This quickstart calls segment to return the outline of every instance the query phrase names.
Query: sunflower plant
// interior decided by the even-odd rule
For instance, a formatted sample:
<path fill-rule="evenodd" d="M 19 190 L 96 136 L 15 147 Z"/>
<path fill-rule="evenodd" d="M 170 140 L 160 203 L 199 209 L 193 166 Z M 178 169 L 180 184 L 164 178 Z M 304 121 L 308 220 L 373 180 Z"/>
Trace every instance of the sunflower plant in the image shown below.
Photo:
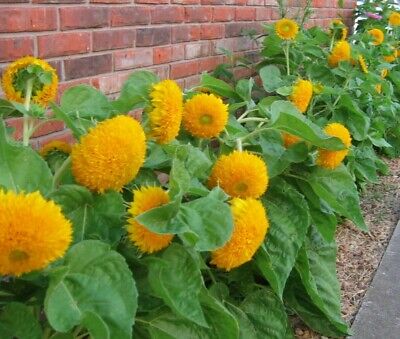
<path fill-rule="evenodd" d="M 396 118 L 398 84 L 391 77 L 398 65 L 386 62 L 383 53 L 395 43 L 384 35 L 384 41 L 378 46 L 367 31 L 350 41 L 345 41 L 342 23 L 335 23 L 327 33 L 318 28 L 303 31 L 292 19 L 286 19 L 273 26 L 266 26 L 266 35 L 254 78 L 226 81 L 204 73 L 199 85 L 184 92 L 174 80 L 162 80 L 149 71 L 136 71 L 126 81 L 118 98 L 112 100 L 96 89 L 84 84 L 70 88 L 63 93 L 57 105 L 54 100 L 57 75 L 46 62 L 32 58 L 18 60 L 6 69 L 2 83 L 6 97 L 0 104 L 0 250 L 0 332 L 8 338 L 233 338 L 293 338 L 291 319 L 295 314 L 314 330 L 331 337 L 345 336 L 350 332 L 340 313 L 340 289 L 335 270 L 336 249 L 335 230 L 342 218 L 348 218 L 362 230 L 367 231 L 360 209 L 357 183 L 375 179 L 377 170 L 386 170 L 375 152 L 395 147 L 389 136 Z M 51 119 L 63 121 L 76 139 L 72 147 L 59 141 L 47 144 L 38 152 L 29 146 L 30 137 L 37 126 Z M 11 116 L 21 116 L 24 122 L 23 142 L 13 140 L 4 120 Z"/>

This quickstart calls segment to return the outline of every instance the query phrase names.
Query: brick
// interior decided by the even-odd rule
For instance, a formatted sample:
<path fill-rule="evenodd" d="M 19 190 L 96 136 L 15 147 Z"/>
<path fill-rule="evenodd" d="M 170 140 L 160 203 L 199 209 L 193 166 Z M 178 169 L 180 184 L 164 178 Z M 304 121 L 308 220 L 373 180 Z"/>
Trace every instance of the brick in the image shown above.
<path fill-rule="evenodd" d="M 189 41 L 195 41 L 200 39 L 201 30 L 200 26 L 182 25 L 178 26 L 173 26 L 172 29 L 172 43 L 184 42 Z"/>
<path fill-rule="evenodd" d="M 131 29 L 125 29 L 123 30 L 117 30 L 95 31 L 93 33 L 93 51 L 98 51 L 114 49 L 133 47 L 135 39 L 135 31 Z"/>
<path fill-rule="evenodd" d="M 68 80 L 80 78 L 87 77 L 104 73 L 112 72 L 112 54 L 101 54 L 103 55 L 98 55 L 79 58 L 72 59 L 64 61 L 64 65 L 65 79 Z"/>
<path fill-rule="evenodd" d="M 33 140 L 34 142 L 35 140 L 39 149 L 43 147 L 46 144 L 53 140 L 58 140 L 66 142 L 70 144 L 74 143 L 75 141 L 70 130 L 65 129 L 65 130 L 52 134 L 44 136 L 38 138 Z"/>
<path fill-rule="evenodd" d="M 188 59 L 192 59 L 204 57 L 210 55 L 210 44 L 207 42 L 200 42 L 196 43 L 189 43 L 185 45 L 185 58 Z"/>
<path fill-rule="evenodd" d="M 29 3 L 29 0 L 0 0 L 0 4 L 16 3 Z"/>
<path fill-rule="evenodd" d="M 210 22 L 212 19 L 212 7 L 187 7 L 186 9 L 185 7 L 185 12 L 186 22 Z"/>
<path fill-rule="evenodd" d="M 61 30 L 67 30 L 83 28 L 96 28 L 108 26 L 108 8 L 102 7 L 84 7 L 79 6 L 75 7 L 66 7 L 60 8 L 60 20 Z"/>
<path fill-rule="evenodd" d="M 136 47 L 143 47 L 169 44 L 171 41 L 171 27 L 152 27 L 150 28 L 143 28 L 137 29 L 136 36 Z"/>
<path fill-rule="evenodd" d="M 163 66 L 153 67 L 148 70 L 151 71 L 155 73 L 160 79 L 168 79 L 170 78 L 169 74 L 170 74 L 169 70 L 169 66 L 167 65 L 168 66 Z"/>
<path fill-rule="evenodd" d="M 256 20 L 258 21 L 262 21 L 271 20 L 272 18 L 272 9 L 268 7 L 263 7 L 265 8 L 257 8 L 256 11 Z"/>
<path fill-rule="evenodd" d="M 14 37 L 12 38 L 0 38 L 0 62 L 4 62 L 13 61 L 18 58 L 28 55 L 33 55 L 34 51 L 34 46 L 32 37 Z"/>
<path fill-rule="evenodd" d="M 171 78 L 176 79 L 177 79 L 197 74 L 198 72 L 198 63 L 197 59 L 192 61 L 187 61 L 179 63 L 173 64 L 171 66 L 170 70 L 170 74 Z"/>
<path fill-rule="evenodd" d="M 28 7 L 14 7 L 12 8 L 6 7 L 0 9 L 0 32 L 18 32 L 29 31 L 31 32 L 57 30 L 57 23 L 56 10 L 55 8 L 35 7 L 32 8 Z"/>
<path fill-rule="evenodd" d="M 184 21 L 185 17 L 185 11 L 183 7 L 181 6 L 154 6 L 156 7 L 152 8 L 151 15 L 151 23 L 155 24 L 166 23 L 180 23 Z"/>
<path fill-rule="evenodd" d="M 37 37 L 38 45 L 38 56 L 42 58 L 71 55 L 89 52 L 90 48 L 90 32 L 74 32 L 72 33 L 58 33 L 40 36 Z"/>
<path fill-rule="evenodd" d="M 225 0 L 201 0 L 201 4 L 204 5 L 220 5 L 225 4 Z"/>
<path fill-rule="evenodd" d="M 151 19 L 150 12 L 150 7 L 138 6 L 131 7 L 123 6 L 124 7 L 119 7 L 111 9 L 111 26 L 125 26 L 144 25 L 149 24 Z"/>
<path fill-rule="evenodd" d="M 87 1 L 83 0 L 32 0 L 32 3 L 45 4 L 75 4 L 84 3 Z M 1 2 L 1 0 L 0 0 L 0 4 Z M 27 2 L 29 2 L 28 0 Z"/>
<path fill-rule="evenodd" d="M 118 4 L 129 3 L 132 1 L 128 0 L 90 0 L 90 3 L 94 3 L 107 4 Z"/>
<path fill-rule="evenodd" d="M 226 24 L 225 29 L 225 36 L 228 37 L 240 36 L 243 35 L 243 31 L 246 30 L 256 30 L 257 32 L 261 32 L 261 26 L 257 23 L 238 23 L 234 22 L 236 23 L 230 23 Z"/>
<path fill-rule="evenodd" d="M 239 5 L 243 6 L 246 5 L 246 1 L 248 0 L 226 0 L 226 5 Z M 270 0 L 273 1 L 275 3 L 276 0 Z"/>
<path fill-rule="evenodd" d="M 174 46 L 156 47 L 154 48 L 153 53 L 153 62 L 156 66 L 157 64 L 170 63 L 168 62 L 183 60 L 185 57 L 185 49 L 184 45 L 172 45 Z"/>
<path fill-rule="evenodd" d="M 61 121 L 49 121 L 47 122 L 46 122 L 37 129 L 32 136 L 34 138 L 50 134 L 56 132 L 64 130 L 65 127 L 63 122 Z"/>
<path fill-rule="evenodd" d="M 118 93 L 121 89 L 123 84 L 132 72 L 125 72 L 123 73 L 113 73 L 109 75 L 106 75 L 98 77 L 92 79 L 91 84 L 98 89 L 103 93 L 108 95 L 109 94 Z"/>
<path fill-rule="evenodd" d="M 171 3 L 174 4 L 191 5 L 195 5 L 200 4 L 200 0 L 172 0 Z"/>
<path fill-rule="evenodd" d="M 184 88 L 187 89 L 192 88 L 196 86 L 200 83 L 200 75 L 196 75 L 189 77 L 185 79 L 184 84 Z"/>
<path fill-rule="evenodd" d="M 225 7 L 214 7 L 213 10 L 213 21 L 216 22 L 223 22 L 230 21 L 234 20 L 235 16 L 235 8 L 233 7 L 227 7 L 223 6 Z"/>
<path fill-rule="evenodd" d="M 251 21 L 255 20 L 256 16 L 256 10 L 255 8 L 247 7 L 239 7 L 237 8 L 236 9 L 236 16 L 235 14 L 236 21 Z"/>
<path fill-rule="evenodd" d="M 119 51 L 114 53 L 114 69 L 117 70 L 129 69 L 153 65 L 153 48 L 145 48 L 143 49 L 137 49 L 125 51 Z"/>
<path fill-rule="evenodd" d="M 265 1 L 263 0 L 247 0 L 247 5 L 259 6 L 263 6 L 265 5 Z"/>
<path fill-rule="evenodd" d="M 169 0 L 136 0 L 135 3 L 142 4 L 168 4 L 169 2 Z"/>
<path fill-rule="evenodd" d="M 211 56 L 213 57 L 204 58 L 199 60 L 199 72 L 207 71 L 208 72 L 214 70 L 217 66 L 223 62 L 223 57 L 221 56 Z"/>
<path fill-rule="evenodd" d="M 201 39 L 207 40 L 208 39 L 212 39 L 223 38 L 225 33 L 223 24 L 205 24 L 201 26 Z"/>
<path fill-rule="evenodd" d="M 82 84 L 90 85 L 90 80 L 86 78 L 87 79 L 79 79 L 66 82 L 63 82 L 59 84 L 58 89 L 57 98 L 57 102 L 59 102 L 60 98 L 65 91 L 69 88 Z"/>

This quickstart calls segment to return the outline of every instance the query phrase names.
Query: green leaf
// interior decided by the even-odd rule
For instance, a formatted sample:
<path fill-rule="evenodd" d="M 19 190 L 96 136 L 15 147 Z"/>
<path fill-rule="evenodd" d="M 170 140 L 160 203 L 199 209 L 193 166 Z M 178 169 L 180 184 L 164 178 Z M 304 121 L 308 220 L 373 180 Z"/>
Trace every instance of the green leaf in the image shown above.
<path fill-rule="evenodd" d="M 257 338 L 262 339 L 268 338 L 269 339 L 279 339 L 294 338 L 284 306 L 281 300 L 277 297 L 273 291 L 267 288 L 263 288 L 255 291 L 248 295 L 247 296 L 240 307 L 247 315 L 257 331 Z"/>
<path fill-rule="evenodd" d="M 254 80 L 255 79 L 252 78 L 248 79 L 240 79 L 237 83 L 235 88 L 237 93 L 243 100 L 249 104 L 252 103 L 254 104 L 252 100 L 252 91 L 254 84 Z"/>
<path fill-rule="evenodd" d="M 348 334 L 348 329 L 347 324 L 341 319 L 340 286 L 336 276 L 336 245 L 334 241 L 330 242 L 324 241 L 318 232 L 314 228 L 310 228 L 310 237 L 307 237 L 304 247 L 300 251 L 295 267 L 308 294 L 313 303 L 320 309 L 335 327 L 343 334 Z"/>
<path fill-rule="evenodd" d="M 61 110 L 63 111 L 72 118 L 77 119 L 83 118 L 84 119 L 94 119 L 101 121 L 109 118 L 113 110 L 111 105 L 106 96 L 99 91 L 92 87 L 87 85 L 79 85 L 67 89 L 63 94 L 60 101 Z"/>
<path fill-rule="evenodd" d="M 334 150 L 339 150 L 345 148 L 339 138 L 327 136 L 319 127 L 306 118 L 303 114 L 299 113 L 295 107 L 289 101 L 274 101 L 271 106 L 271 121 L 268 126 L 291 134 L 299 137 L 303 140 L 310 142 L 312 144 L 325 149 Z"/>
<path fill-rule="evenodd" d="M 18 192 L 33 192 L 38 190 L 45 195 L 50 191 L 52 183 L 52 174 L 46 162 L 41 158 L 39 154 L 30 147 L 26 147 L 8 138 L 5 126 L 3 121 L 0 121 L 0 187 L 3 186 L 4 188 Z"/>
<path fill-rule="evenodd" d="M 197 199 L 182 205 L 178 215 L 178 220 L 182 222 L 189 229 L 197 235 L 198 239 L 194 246 L 195 249 L 199 251 L 211 251 L 223 246 L 230 238 L 233 230 L 233 220 L 231 210 L 228 204 L 215 199 L 215 198 L 209 196 Z"/>
<path fill-rule="evenodd" d="M 131 111 L 132 109 L 144 107 L 149 104 L 150 100 L 149 96 L 152 85 L 160 81 L 157 75 L 151 72 L 147 71 L 137 71 L 132 73 L 124 84 L 122 88 L 121 93 L 118 99 L 112 103 L 113 107 L 119 112 L 124 113 Z"/>
<path fill-rule="evenodd" d="M 278 67 L 277 67 L 273 65 L 268 65 L 266 66 L 265 66 L 259 70 L 260 78 L 261 78 L 264 89 L 268 92 L 273 92 L 283 85 L 283 81 L 281 77 L 281 73 Z"/>
<path fill-rule="evenodd" d="M 356 101 L 351 98 L 349 94 L 345 94 L 340 97 L 339 102 L 339 106 L 334 112 L 333 119 L 343 123 L 350 131 L 353 138 L 358 141 L 366 139 L 370 125 L 370 118 L 359 107 Z"/>
<path fill-rule="evenodd" d="M 184 162 L 176 158 L 172 160 L 172 165 L 170 173 L 169 182 L 170 197 L 173 198 L 178 195 L 182 195 L 186 193 L 190 185 L 191 178 L 189 173 L 185 166 Z"/>
<path fill-rule="evenodd" d="M 356 186 L 351 176 L 344 165 L 342 165 L 333 170 L 316 167 L 312 168 L 309 173 L 306 173 L 306 179 L 311 186 L 314 192 L 332 208 L 337 213 L 350 219 L 362 230 L 367 231 L 368 229 L 361 213 L 359 198 Z"/>
<path fill-rule="evenodd" d="M 58 119 L 64 122 L 67 127 L 71 130 L 75 138 L 79 141 L 80 137 L 86 133 L 86 130 L 80 126 L 77 125 L 79 124 L 75 121 L 55 104 L 51 102 L 49 104 L 54 113 L 54 116 Z"/>
<path fill-rule="evenodd" d="M 23 115 L 19 113 L 18 110 L 16 110 L 14 106 L 10 101 L 3 99 L 0 98 L 0 115 L 2 118 L 6 118 L 12 116 L 20 116 Z"/>
<path fill-rule="evenodd" d="M 322 200 L 314 192 L 310 186 L 307 182 L 301 180 L 297 180 L 297 183 L 300 189 L 307 199 L 309 209 L 311 218 L 313 223 L 324 238 L 325 240 L 329 242 L 333 240 L 335 236 L 336 227 L 337 223 L 337 219 L 332 209 Z"/>
<path fill-rule="evenodd" d="M 280 178 L 276 178 L 272 182 L 263 201 L 266 207 L 270 223 L 270 227 L 265 240 L 265 248 L 260 248 L 255 258 L 256 263 L 263 276 L 267 279 L 275 293 L 281 298 L 283 293 L 286 281 L 295 263 L 298 252 L 302 245 L 306 235 L 310 220 L 307 203 L 304 198 L 297 190 Z"/>
<path fill-rule="evenodd" d="M 38 339 L 42 338 L 42 331 L 40 326 L 32 311 L 32 309 L 25 305 L 21 303 L 15 302 L 11 302 L 2 309 L 0 313 L 0 339 L 10 339 L 14 338 L 23 339 Z"/>
<path fill-rule="evenodd" d="M 176 314 L 204 327 L 208 327 L 207 323 L 202 310 L 199 299 L 199 294 L 203 286 L 203 281 L 198 262 L 183 246 L 176 244 L 172 244 L 155 260 L 150 261 L 148 266 L 149 272 L 148 280 L 154 293 L 164 301 Z"/>
<path fill-rule="evenodd" d="M 137 306 L 137 293 L 132 274 L 123 258 L 119 253 L 112 251 L 108 245 L 99 241 L 87 240 L 74 245 L 67 253 L 63 265 L 51 274 L 49 287 L 46 293 L 44 306 L 47 318 L 51 326 L 59 332 L 66 332 L 79 325 L 85 326 L 94 338 L 99 338 L 95 335 L 101 333 L 100 338 L 115 338 L 130 339 Z"/>
<path fill-rule="evenodd" d="M 227 303 L 226 307 L 236 318 L 239 324 L 239 338 L 242 339 L 257 339 L 257 332 L 254 325 L 253 324 L 248 317 L 245 312 L 244 312 L 239 308 L 233 304 Z"/>
<path fill-rule="evenodd" d="M 230 98 L 234 99 L 241 100 L 240 96 L 238 96 L 232 87 L 228 84 L 222 80 L 216 78 L 206 73 L 201 76 L 201 86 L 206 88 L 210 90 L 212 92 L 226 98 Z"/>
<path fill-rule="evenodd" d="M 111 191 L 100 195 L 91 193 L 88 189 L 77 185 L 63 185 L 49 197 L 62 206 L 64 214 L 72 221 L 74 229 L 74 242 L 78 242 L 87 239 L 98 239 L 113 244 L 119 241 L 123 233 L 125 209 L 123 200 L 119 192 Z"/>

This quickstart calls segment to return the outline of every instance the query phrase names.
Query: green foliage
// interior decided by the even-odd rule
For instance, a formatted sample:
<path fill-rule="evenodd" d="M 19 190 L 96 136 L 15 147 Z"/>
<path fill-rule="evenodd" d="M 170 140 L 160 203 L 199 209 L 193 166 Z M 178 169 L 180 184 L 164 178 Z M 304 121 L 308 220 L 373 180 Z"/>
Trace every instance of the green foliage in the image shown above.
<path fill-rule="evenodd" d="M 50 325 L 59 332 L 67 332 L 79 325 L 83 326 L 95 338 L 131 338 L 131 328 L 133 324 L 137 306 L 137 292 L 132 275 L 123 257 L 116 252 L 111 250 L 109 246 L 99 241 L 91 240 L 84 240 L 73 246 L 66 255 L 62 265 L 51 273 L 49 288 L 46 293 L 45 304 L 45 312 Z"/>

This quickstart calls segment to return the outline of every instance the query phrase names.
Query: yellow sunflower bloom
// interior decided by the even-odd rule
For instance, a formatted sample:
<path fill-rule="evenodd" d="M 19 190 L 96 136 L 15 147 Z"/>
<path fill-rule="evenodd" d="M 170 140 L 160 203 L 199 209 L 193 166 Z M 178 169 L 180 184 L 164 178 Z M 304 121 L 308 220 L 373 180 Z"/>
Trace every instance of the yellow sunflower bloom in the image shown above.
<path fill-rule="evenodd" d="M 361 69 L 363 73 L 367 74 L 368 72 L 368 68 L 365 60 L 363 56 L 361 55 L 358 56 L 358 61 L 360 66 L 360 70 Z"/>
<path fill-rule="evenodd" d="M 212 252 L 212 258 L 211 263 L 215 265 L 219 268 L 228 271 L 241 265 L 251 260 L 253 256 L 262 244 L 269 228 L 269 224 L 264 207 L 260 201 L 251 198 L 245 199 L 234 198 L 231 202 L 231 208 L 234 220 L 234 229 L 230 240 L 222 247 Z"/>
<path fill-rule="evenodd" d="M 136 120 L 129 116 L 120 115 L 102 122 L 90 130 L 88 134 L 82 137 L 79 143 L 73 146 L 71 154 L 73 174 L 78 183 L 100 193 L 106 190 L 111 189 L 119 191 L 126 184 L 135 178 L 145 159 L 146 147 L 144 131 L 141 126 Z"/>
<path fill-rule="evenodd" d="M 334 19 L 331 21 L 330 28 L 330 34 L 333 34 L 335 29 L 336 29 L 340 27 L 340 40 L 346 40 L 348 32 L 348 30 L 347 28 L 342 21 L 343 20 L 338 19 Z"/>
<path fill-rule="evenodd" d="M 175 81 L 171 80 L 164 80 L 154 85 L 150 94 L 152 105 L 152 109 L 149 114 L 151 130 L 151 136 L 158 144 L 165 144 L 170 142 L 175 139 L 179 132 L 183 111 L 183 95 L 181 89 Z"/>
<path fill-rule="evenodd" d="M 373 38 L 373 45 L 377 46 L 378 45 L 382 44 L 382 43 L 384 40 L 384 34 L 382 30 L 375 28 L 368 31 L 369 36 L 370 34 Z"/>
<path fill-rule="evenodd" d="M 328 62 L 331 67 L 335 67 L 338 66 L 339 62 L 344 61 L 350 61 L 351 57 L 351 49 L 350 44 L 346 41 L 341 41 L 337 42 L 332 51 L 332 52 L 328 58 Z"/>
<path fill-rule="evenodd" d="M 199 138 L 210 138 L 218 136 L 224 128 L 228 120 L 228 105 L 225 105 L 221 99 L 213 94 L 198 94 L 187 101 L 184 106 L 183 123 L 186 130 L 192 135 Z"/>
<path fill-rule="evenodd" d="M 227 155 L 222 155 L 215 163 L 208 181 L 208 186 L 211 188 L 219 185 L 226 193 L 233 197 L 248 198 L 246 197 L 257 198 L 263 195 L 267 188 L 269 179 L 268 174 L 267 167 L 264 161 L 258 156 L 246 151 L 235 151 Z"/>
<path fill-rule="evenodd" d="M 380 94 L 381 94 L 382 89 L 382 85 L 380 84 L 376 84 L 375 87 L 376 92 Z"/>
<path fill-rule="evenodd" d="M 297 143 L 301 141 L 302 140 L 298 137 L 288 133 L 282 133 L 283 140 L 284 146 L 285 148 L 289 148 L 292 145 Z"/>
<path fill-rule="evenodd" d="M 61 208 L 52 201 L 45 200 L 39 192 L 24 194 L 25 193 L 5 192 L 0 189 L 0 275 L 11 275 L 16 276 L 45 268 L 52 262 L 62 257 L 68 248 L 72 240 L 72 228 L 71 224 L 64 216 L 61 211 Z"/>
<path fill-rule="evenodd" d="M 386 69 L 382 69 L 381 72 L 381 76 L 383 79 L 387 77 L 388 73 L 388 69 L 384 68 Z"/>
<path fill-rule="evenodd" d="M 396 12 L 392 12 L 389 17 L 389 21 L 388 19 L 390 25 L 394 27 L 395 27 L 400 25 L 400 13 Z"/>
<path fill-rule="evenodd" d="M 57 93 L 58 81 L 56 70 L 43 60 L 28 56 L 17 60 L 10 64 L 4 71 L 2 79 L 2 87 L 5 95 L 8 100 L 23 103 L 25 99 L 25 93 L 22 93 L 15 85 L 15 80 L 19 73 L 31 65 L 40 66 L 43 70 L 51 73 L 51 83 L 43 85 L 39 88 L 34 87 L 32 94 L 32 101 L 37 104 L 45 108 L 49 102 L 54 99 Z"/>
<path fill-rule="evenodd" d="M 289 98 L 292 103 L 297 107 L 300 112 L 305 113 L 312 97 L 313 91 L 313 87 L 311 82 L 307 80 L 304 80 L 300 79 L 294 84 L 292 93 Z"/>
<path fill-rule="evenodd" d="M 41 148 L 39 152 L 42 157 L 44 158 L 50 153 L 54 151 L 58 151 L 66 154 L 70 154 L 71 150 L 71 145 L 67 143 L 60 140 L 53 140 L 46 144 Z"/>
<path fill-rule="evenodd" d="M 299 29 L 299 28 L 297 24 L 294 20 L 284 18 L 279 20 L 275 23 L 275 31 L 278 36 L 282 39 L 285 40 L 291 40 L 295 39 L 298 33 Z"/>
<path fill-rule="evenodd" d="M 339 138 L 343 143 L 347 149 L 336 151 L 332 151 L 323 149 L 319 149 L 316 162 L 319 166 L 329 169 L 334 169 L 339 166 L 348 153 L 351 145 L 351 137 L 349 132 L 346 127 L 339 123 L 331 123 L 326 126 L 324 130 L 327 135 Z"/>
<path fill-rule="evenodd" d="M 129 238 L 143 253 L 152 253 L 160 250 L 168 246 L 171 242 L 173 238 L 174 234 L 158 234 L 151 231 L 136 221 L 135 217 L 149 210 L 162 205 L 167 204 L 170 200 L 168 193 L 159 187 L 143 187 L 140 189 L 134 191 L 134 199 L 129 210 L 132 218 L 128 219 L 128 230 Z"/>
<path fill-rule="evenodd" d="M 348 34 L 348 30 L 345 26 L 344 28 L 342 28 L 341 36 L 341 40 L 343 41 L 346 40 Z"/>
<path fill-rule="evenodd" d="M 397 50 L 394 50 L 393 54 L 391 55 L 387 55 L 383 56 L 383 58 L 386 62 L 390 63 L 394 61 L 395 61 L 398 56 L 398 54 Z"/>

